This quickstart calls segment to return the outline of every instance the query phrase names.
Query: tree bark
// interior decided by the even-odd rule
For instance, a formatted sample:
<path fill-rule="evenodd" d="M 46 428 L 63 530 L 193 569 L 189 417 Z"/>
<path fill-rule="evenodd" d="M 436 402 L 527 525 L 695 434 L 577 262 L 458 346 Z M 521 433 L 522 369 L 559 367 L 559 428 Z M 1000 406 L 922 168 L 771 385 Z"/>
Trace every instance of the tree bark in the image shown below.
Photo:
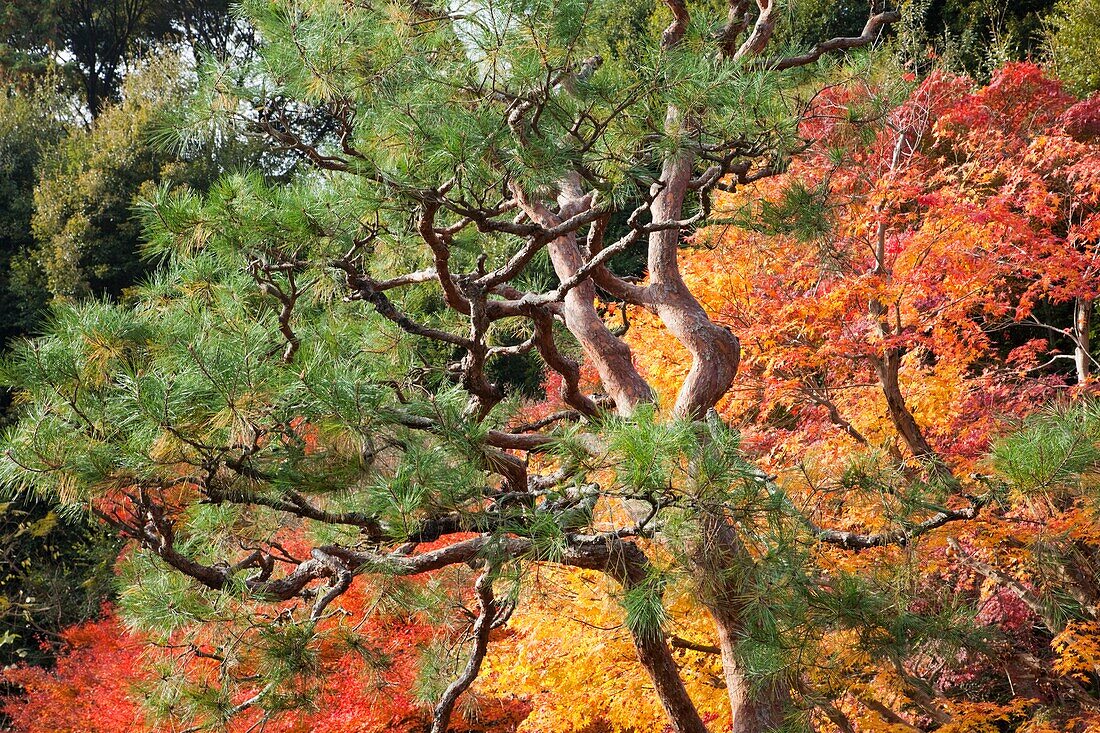
<path fill-rule="evenodd" d="M 652 681 L 659 700 L 675 733 L 708 733 L 705 726 L 681 679 L 678 668 L 663 634 L 658 631 L 651 633 L 632 631 L 632 639 L 640 662 Z M 618 581 L 627 591 L 647 581 L 650 564 L 644 552 L 635 544 L 628 542 L 609 543 L 600 541 L 582 545 L 576 545 L 568 549 L 562 561 L 571 566 L 602 571 Z"/>
<path fill-rule="evenodd" d="M 893 424 L 913 456 L 919 459 L 937 458 L 936 452 L 928 442 L 906 403 L 900 387 L 899 372 L 902 353 L 896 349 L 888 349 L 882 357 L 873 359 L 873 364 L 877 373 L 887 405 L 888 413 Z"/>
<path fill-rule="evenodd" d="M 1091 372 L 1090 336 L 1091 316 L 1093 305 L 1093 300 L 1086 298 L 1076 298 L 1074 305 L 1074 326 L 1075 348 L 1074 359 L 1078 384 L 1086 384 Z"/>
<path fill-rule="evenodd" d="M 634 632 L 632 636 L 639 660 L 652 680 L 659 699 L 676 733 L 708 733 L 706 728 L 680 677 L 678 667 L 662 634 L 641 634 Z"/>
<path fill-rule="evenodd" d="M 497 606 L 494 598 L 490 571 L 486 569 L 476 582 L 475 588 L 477 593 L 480 610 L 471 630 L 474 646 L 463 672 L 450 684 L 433 709 L 433 720 L 430 733 L 446 733 L 455 706 L 460 695 L 466 691 L 476 679 L 488 650 L 489 637 L 497 611 Z"/>
<path fill-rule="evenodd" d="M 899 373 L 903 352 L 895 348 L 887 348 L 882 357 L 872 357 L 871 361 L 879 378 L 880 384 L 887 403 L 888 414 L 893 424 L 912 455 L 922 462 L 930 475 L 948 484 L 957 484 L 957 479 L 944 459 L 927 440 L 922 429 L 907 405 L 900 386 Z"/>
<path fill-rule="evenodd" d="M 701 600 L 712 618 L 719 641 L 724 677 L 731 706 L 731 733 L 764 733 L 781 727 L 790 701 L 790 693 L 781 680 L 770 681 L 754 689 L 747 677 L 746 670 L 737 648 L 744 634 L 744 582 L 752 571 L 753 559 L 724 515 L 712 511 L 701 518 L 700 541 L 690 550 L 696 569 L 696 582 Z"/>
<path fill-rule="evenodd" d="M 743 628 L 737 623 L 739 614 L 716 613 L 710 610 L 719 638 L 724 677 L 731 706 L 731 733 L 764 733 L 780 729 L 783 724 L 789 702 L 789 692 L 779 684 L 772 682 L 753 690 L 746 676 L 744 667 L 735 648 Z"/>
<path fill-rule="evenodd" d="M 565 294 L 563 306 L 563 315 L 567 327 L 581 345 L 587 358 L 595 367 L 602 383 L 615 403 L 620 415 L 630 415 L 638 403 L 652 400 L 652 392 L 648 384 L 635 369 L 629 347 L 609 330 L 595 308 L 595 286 L 591 279 L 586 279 Z M 591 199 L 581 191 L 579 180 L 572 179 L 563 182 L 559 200 L 560 211 L 556 215 L 541 204 L 531 201 L 517 188 L 513 189 L 525 212 L 542 226 L 553 227 L 581 212 L 591 204 Z M 549 242 L 548 252 L 558 278 L 564 281 L 573 275 L 585 263 L 574 232 L 569 232 Z"/>
<path fill-rule="evenodd" d="M 737 371 L 740 357 L 740 342 L 730 331 L 713 323 L 684 282 L 678 266 L 680 228 L 671 228 L 651 233 L 648 245 L 648 263 L 650 271 L 650 284 L 647 291 L 662 322 L 691 355 L 692 365 L 677 397 L 674 409 L 674 416 L 687 419 L 699 419 L 730 389 Z M 692 174 L 692 155 L 685 151 L 672 155 L 665 161 L 652 208 L 653 222 L 675 221 L 681 219 L 684 200 Z"/>

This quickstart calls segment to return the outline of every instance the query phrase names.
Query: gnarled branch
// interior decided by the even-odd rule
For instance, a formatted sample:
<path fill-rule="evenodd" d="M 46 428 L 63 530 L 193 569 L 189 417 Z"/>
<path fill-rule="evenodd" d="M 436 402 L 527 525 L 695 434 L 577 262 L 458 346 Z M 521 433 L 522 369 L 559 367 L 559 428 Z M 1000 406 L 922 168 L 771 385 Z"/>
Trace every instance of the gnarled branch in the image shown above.
<path fill-rule="evenodd" d="M 837 37 L 818 44 L 811 50 L 800 55 L 765 61 L 760 65 L 765 68 L 775 70 L 783 70 L 807 65 L 816 61 L 824 55 L 831 52 L 848 50 L 865 46 L 873 42 L 879 37 L 881 30 L 890 24 L 900 21 L 902 15 L 895 11 L 885 11 L 871 14 L 866 23 L 861 35 L 853 37 Z"/>

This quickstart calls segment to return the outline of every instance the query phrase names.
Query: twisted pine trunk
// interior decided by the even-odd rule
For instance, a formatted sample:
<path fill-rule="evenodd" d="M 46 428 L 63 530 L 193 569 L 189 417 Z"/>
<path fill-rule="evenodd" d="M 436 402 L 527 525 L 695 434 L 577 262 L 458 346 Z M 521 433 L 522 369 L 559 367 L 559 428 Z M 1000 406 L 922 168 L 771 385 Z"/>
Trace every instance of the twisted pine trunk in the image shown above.
<path fill-rule="evenodd" d="M 703 515 L 700 524 L 700 537 L 689 550 L 695 570 L 695 584 L 699 598 L 711 616 L 719 642 L 724 678 L 731 707 L 732 733 L 765 733 L 782 727 L 790 701 L 790 688 L 781 678 L 753 687 L 737 648 L 745 631 L 745 591 L 754 571 L 754 561 L 734 529 L 719 511 Z"/>
<path fill-rule="evenodd" d="M 702 514 L 700 535 L 692 552 L 701 598 L 711 615 L 719 641 L 724 677 L 731 706 L 733 733 L 763 733 L 781 726 L 790 695 L 782 684 L 752 689 L 737 651 L 744 628 L 739 574 L 749 572 L 754 562 L 720 508 Z M 693 363 L 675 402 L 674 417 L 698 420 L 714 407 L 734 383 L 740 359 L 740 341 L 730 332 L 712 321 L 684 282 L 678 266 L 680 229 L 670 228 L 649 235 L 650 299 L 663 323 L 690 353 Z M 667 158 L 662 168 L 661 186 L 653 201 L 653 218 L 655 222 L 680 221 L 691 179 L 692 155 L 682 151 Z"/>

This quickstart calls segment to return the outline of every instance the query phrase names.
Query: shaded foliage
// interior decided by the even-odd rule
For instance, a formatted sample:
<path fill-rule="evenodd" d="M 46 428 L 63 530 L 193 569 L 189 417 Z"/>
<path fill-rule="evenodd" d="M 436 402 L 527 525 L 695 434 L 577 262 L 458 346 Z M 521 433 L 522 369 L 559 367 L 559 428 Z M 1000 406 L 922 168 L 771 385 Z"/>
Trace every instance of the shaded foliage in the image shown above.
<path fill-rule="evenodd" d="M 0 79 L 10 82 L 39 75 L 55 64 L 71 77 L 77 92 L 91 117 L 95 118 L 113 101 L 118 101 L 125 75 L 135 61 L 161 44 L 186 41 L 195 53 L 204 50 L 226 53 L 247 43 L 225 0 L 172 0 L 166 3 L 146 0 L 9 0 L 0 11 Z"/>

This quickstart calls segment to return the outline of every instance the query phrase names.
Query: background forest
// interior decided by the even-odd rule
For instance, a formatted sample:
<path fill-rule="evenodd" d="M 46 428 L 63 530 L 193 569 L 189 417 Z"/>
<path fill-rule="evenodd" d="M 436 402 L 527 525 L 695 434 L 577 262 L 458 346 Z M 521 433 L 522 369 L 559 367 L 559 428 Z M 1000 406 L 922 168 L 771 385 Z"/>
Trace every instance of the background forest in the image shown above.
<path fill-rule="evenodd" d="M 1100 732 L 1100 356 L 1100 1 L 907 0 L 896 7 L 810 0 L 682 4 L 675 1 L 463 3 L 292 1 L 9 0 L 0 9 L 0 418 L 5 437 L 0 468 L 0 723 L 13 731 L 545 731 Z M 731 357 L 729 374 L 703 375 L 699 363 Z M 684 149 L 681 200 L 668 203 Z M 530 34 L 516 47 L 513 22 Z"/>

